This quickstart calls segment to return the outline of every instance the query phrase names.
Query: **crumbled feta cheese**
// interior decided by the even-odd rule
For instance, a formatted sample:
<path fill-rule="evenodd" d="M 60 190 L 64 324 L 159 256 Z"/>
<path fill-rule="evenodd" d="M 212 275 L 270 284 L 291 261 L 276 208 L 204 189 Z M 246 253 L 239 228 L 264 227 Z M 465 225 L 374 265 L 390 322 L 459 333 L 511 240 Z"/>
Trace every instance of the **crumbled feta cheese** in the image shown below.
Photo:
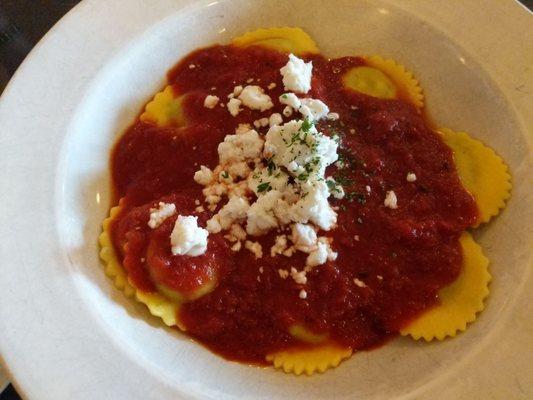
<path fill-rule="evenodd" d="M 246 239 L 246 233 L 244 229 L 238 224 L 233 224 L 230 229 L 230 234 L 238 240 L 242 241 Z"/>
<path fill-rule="evenodd" d="M 273 113 L 269 118 L 269 123 L 270 127 L 282 124 L 283 120 L 281 114 L 277 113 Z"/>
<path fill-rule="evenodd" d="M 242 91 L 238 97 L 239 100 L 241 100 L 243 105 L 253 110 L 259 110 L 262 112 L 273 107 L 273 103 L 269 95 L 265 94 L 263 89 L 261 87 L 252 85 L 247 85 Z"/>
<path fill-rule="evenodd" d="M 384 205 L 389 208 L 394 209 L 398 208 L 397 203 L 397 199 L 396 195 L 394 191 L 390 190 L 391 191 L 387 191 L 385 200 L 384 201 Z"/>
<path fill-rule="evenodd" d="M 249 251 L 253 253 L 256 259 L 262 258 L 263 254 L 262 251 L 262 247 L 260 243 L 258 242 L 254 242 L 247 240 L 245 243 L 245 248 L 249 250 Z"/>
<path fill-rule="evenodd" d="M 417 178 L 415 174 L 416 173 L 409 172 L 406 177 L 406 180 L 409 182 L 415 182 Z"/>
<path fill-rule="evenodd" d="M 227 104 L 227 106 L 228 110 L 232 116 L 236 117 L 242 109 L 240 107 L 242 103 L 241 100 L 235 98 L 231 98 Z"/>
<path fill-rule="evenodd" d="M 278 269 L 278 273 L 280 277 L 280 278 L 285 279 L 289 277 L 289 272 L 286 270 L 282 269 Z"/>
<path fill-rule="evenodd" d="M 328 203 L 329 191 L 324 181 L 318 181 L 307 193 L 305 197 L 300 198 L 292 207 L 293 219 L 296 222 L 304 222 L 302 223 L 312 222 L 320 228 L 324 230 L 329 230 L 336 224 L 337 216 Z"/>
<path fill-rule="evenodd" d="M 231 246 L 231 248 L 230 249 L 235 252 L 236 252 L 240 251 L 242 247 L 242 243 L 239 241 L 235 243 Z"/>
<path fill-rule="evenodd" d="M 293 108 L 292 107 L 287 105 L 283 110 L 282 112 L 285 117 L 289 117 L 291 116 L 293 112 Z"/>
<path fill-rule="evenodd" d="M 371 193 L 371 187 L 369 185 L 365 185 L 367 186 L 365 187 L 367 192 L 370 193 Z"/>
<path fill-rule="evenodd" d="M 252 129 L 250 124 L 244 123 L 240 123 L 236 129 L 235 130 L 235 134 L 239 135 L 240 134 L 246 133 Z"/>
<path fill-rule="evenodd" d="M 253 171 L 253 172 L 248 178 L 248 185 L 250 189 L 254 191 L 256 195 L 264 194 L 271 190 L 283 191 L 287 187 L 289 176 L 283 171 L 277 168 L 269 170 L 267 169 L 261 168 Z"/>
<path fill-rule="evenodd" d="M 308 224 L 296 223 L 292 225 L 291 234 L 292 232 L 291 239 L 297 249 L 299 250 L 302 248 L 307 249 L 312 246 L 315 246 L 317 242 L 317 238 L 316 231 Z"/>
<path fill-rule="evenodd" d="M 218 222 L 223 230 L 227 230 L 236 222 L 242 222 L 246 217 L 250 206 L 247 198 L 232 196 L 229 200 L 220 210 L 213 218 L 217 217 Z"/>
<path fill-rule="evenodd" d="M 242 161 L 241 162 L 237 162 L 229 164 L 228 167 L 228 171 L 231 176 L 235 179 L 236 178 L 246 178 L 249 174 L 251 170 L 246 162 Z"/>
<path fill-rule="evenodd" d="M 261 157 L 263 146 L 263 140 L 255 130 L 251 130 L 247 132 L 237 135 L 226 135 L 224 142 L 220 143 L 218 147 L 218 152 L 221 165 L 232 162 L 240 162 Z"/>
<path fill-rule="evenodd" d="M 175 204 L 169 203 L 159 202 L 158 208 L 150 208 L 150 215 L 148 225 L 150 228 L 154 229 L 158 227 L 168 218 L 172 216 L 176 213 L 176 209 Z"/>
<path fill-rule="evenodd" d="M 253 124 L 256 128 L 265 127 L 269 125 L 269 119 L 265 117 L 254 121 Z"/>
<path fill-rule="evenodd" d="M 335 141 L 317 131 L 314 125 L 306 121 L 300 121 L 292 120 L 282 125 L 274 126 L 270 128 L 265 137 L 265 150 L 268 148 L 273 155 L 273 162 L 277 165 L 287 168 L 289 164 L 294 161 L 301 167 L 308 171 L 306 178 L 314 178 L 322 176 L 327 166 L 336 161 L 338 157 L 337 152 L 338 145 Z"/>
<path fill-rule="evenodd" d="M 362 281 L 356 278 L 353 279 L 353 280 L 356 285 L 361 288 L 365 288 L 367 285 Z"/>
<path fill-rule="evenodd" d="M 303 116 L 308 118 L 312 120 L 319 120 L 325 117 L 329 112 L 329 108 L 325 103 L 318 99 L 305 98 L 301 100 L 301 105 L 298 110 Z"/>
<path fill-rule="evenodd" d="M 243 89 L 243 86 L 241 85 L 237 85 L 239 86 L 235 86 L 232 94 L 235 96 L 235 97 L 240 95 Z"/>
<path fill-rule="evenodd" d="M 326 118 L 329 120 L 338 120 L 340 117 L 338 113 L 333 112 L 326 114 Z"/>
<path fill-rule="evenodd" d="M 211 109 L 215 108 L 219 101 L 220 100 L 218 96 L 212 95 L 207 95 L 204 101 L 204 107 Z"/>
<path fill-rule="evenodd" d="M 297 268 L 291 267 L 290 272 L 291 278 L 298 284 L 304 285 L 307 283 L 306 270 L 298 271 L 295 269 Z"/>
<path fill-rule="evenodd" d="M 283 77 L 283 83 L 286 90 L 302 93 L 307 93 L 311 88 L 312 62 L 304 63 L 306 62 L 290 53 L 289 60 L 285 66 L 279 70 Z"/>
<path fill-rule="evenodd" d="M 197 225 L 197 217 L 191 216 L 183 216 L 179 215 L 176 222 L 170 237 L 171 245 L 171 250 L 173 255 L 179 255 L 198 256 L 205 253 L 207 246 L 208 231 L 202 228 Z"/>
<path fill-rule="evenodd" d="M 219 221 L 218 215 L 214 215 L 212 218 L 207 221 L 206 228 L 207 229 L 209 233 L 217 233 L 221 232 L 222 228 Z"/>
<path fill-rule="evenodd" d="M 285 104 L 286 106 L 291 108 L 291 115 L 292 113 L 292 109 L 294 109 L 298 110 L 301 106 L 301 102 L 299 98 L 293 93 L 284 93 L 279 97 L 279 101 L 281 104 Z"/>
<path fill-rule="evenodd" d="M 303 289 L 301 289 L 299 293 L 299 298 L 302 299 L 306 299 L 307 297 L 307 292 Z"/>
<path fill-rule="evenodd" d="M 321 265 L 327 262 L 328 258 L 327 245 L 323 243 L 318 243 L 317 245 L 317 249 L 311 252 L 308 256 L 306 260 L 306 265 L 312 267 L 316 266 Z"/>
<path fill-rule="evenodd" d="M 286 235 L 277 235 L 275 239 L 275 244 L 271 247 L 270 252 L 271 257 L 274 257 L 279 254 L 283 254 L 284 250 L 285 252 L 288 246 L 287 237 Z"/>
<path fill-rule="evenodd" d="M 259 197 L 256 202 L 251 205 L 247 212 L 247 223 L 246 230 L 249 235 L 258 236 L 265 234 L 271 229 L 276 228 L 278 224 L 274 211 L 278 202 L 281 198 L 281 192 L 274 190 L 272 190 L 267 193 Z"/>
<path fill-rule="evenodd" d="M 213 181 L 213 174 L 211 170 L 205 166 L 201 164 L 200 170 L 196 171 L 194 175 L 194 180 L 201 185 L 205 186 L 209 184 Z"/>

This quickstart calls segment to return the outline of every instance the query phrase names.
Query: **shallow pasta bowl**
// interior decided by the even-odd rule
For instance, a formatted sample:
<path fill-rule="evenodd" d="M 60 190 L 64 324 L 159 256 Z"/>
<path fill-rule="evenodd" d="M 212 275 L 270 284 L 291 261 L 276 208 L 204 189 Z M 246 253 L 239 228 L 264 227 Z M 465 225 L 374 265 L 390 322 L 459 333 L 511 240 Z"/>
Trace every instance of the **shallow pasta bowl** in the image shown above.
<path fill-rule="evenodd" d="M 462 2 L 412 1 L 399 5 L 391 1 L 214 1 L 160 0 L 147 3 L 140 0 L 117 0 L 110 2 L 87 1 L 78 6 L 48 34 L 27 59 L 6 90 L 0 102 L 0 126 L 2 149 L 0 202 L 2 211 L 1 254 L 0 351 L 14 382 L 27 398 L 158 398 L 268 399 L 285 398 L 476 398 L 481 397 L 512 398 L 533 396 L 531 340 L 533 303 L 527 286 L 533 283 L 530 268 L 533 219 L 530 204 L 532 173 L 531 149 L 532 105 L 533 80 L 527 68 L 533 64 L 533 45 L 525 39 L 530 15 L 511 0 L 479 11 L 475 5 Z M 475 234 L 491 261 L 493 281 L 487 307 L 476 323 L 455 339 L 431 344 L 400 338 L 375 351 L 362 352 L 327 374 L 299 378 L 276 371 L 228 362 L 162 324 L 115 289 L 103 273 L 98 256 L 97 238 L 110 204 L 108 158 L 112 144 L 154 92 L 162 87 L 165 72 L 179 59 L 193 49 L 218 42 L 225 43 L 238 34 L 263 26 L 301 26 L 315 38 L 324 55 L 379 54 L 398 60 L 416 74 L 426 92 L 427 108 L 436 125 L 466 130 L 495 149 L 510 166 L 514 184 L 512 198 L 501 216 Z"/>

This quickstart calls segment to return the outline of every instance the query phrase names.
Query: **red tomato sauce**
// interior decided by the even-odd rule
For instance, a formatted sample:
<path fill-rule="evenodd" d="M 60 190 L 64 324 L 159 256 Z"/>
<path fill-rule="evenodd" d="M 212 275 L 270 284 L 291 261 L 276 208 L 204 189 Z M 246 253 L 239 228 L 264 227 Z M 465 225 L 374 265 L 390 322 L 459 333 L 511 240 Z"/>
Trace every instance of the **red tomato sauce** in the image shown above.
<path fill-rule="evenodd" d="M 298 298 L 299 286 L 291 279 L 281 279 L 277 269 L 304 266 L 306 254 L 297 252 L 293 257 L 270 257 L 269 250 L 274 242 L 275 232 L 255 239 L 263 245 L 263 257 L 257 260 L 249 250 L 233 252 L 222 234 L 210 234 L 207 252 L 199 257 L 173 256 L 170 251 L 170 233 L 177 216 L 171 217 L 155 230 L 148 227 L 149 209 L 161 201 L 174 202 L 180 215 L 197 215 L 200 227 L 218 210 L 197 213 L 195 199 L 203 202 L 202 187 L 192 179 L 201 164 L 213 168 L 218 164 L 217 145 L 241 123 L 248 123 L 284 109 L 276 100 L 284 92 L 279 70 L 287 61 L 287 55 L 261 48 L 238 49 L 231 46 L 216 46 L 191 53 L 167 75 L 177 94 L 187 94 L 184 104 L 187 127 L 161 128 L 137 120 L 118 141 L 113 151 L 111 164 L 114 190 L 124 209 L 112 225 L 113 243 L 125 268 L 137 288 L 144 291 L 179 291 L 181 298 L 193 299 L 207 283 L 216 287 L 209 294 L 183 304 L 179 317 L 190 335 L 214 351 L 229 359 L 265 364 L 265 354 L 302 344 L 288 333 L 289 326 L 300 324 L 315 333 L 327 333 L 329 340 L 360 350 L 381 345 L 419 314 L 438 303 L 438 291 L 455 280 L 461 270 L 462 254 L 458 239 L 462 231 L 473 224 L 477 216 L 476 203 L 460 184 L 450 150 L 428 126 L 418 111 L 405 100 L 382 100 L 347 90 L 342 86 L 341 77 L 351 67 L 364 64 L 361 58 L 347 57 L 330 60 L 318 55 L 309 57 L 313 62 L 312 90 L 307 96 L 320 99 L 341 116 L 339 120 L 318 123 L 318 130 L 341 138 L 340 155 L 347 168 L 328 167 L 327 175 L 332 175 L 342 184 L 347 195 L 343 200 L 330 200 L 338 209 L 338 226 L 323 235 L 334 238 L 332 247 L 339 253 L 337 260 L 317 267 L 307 275 L 306 299 Z M 202 105 L 207 94 L 217 95 L 223 103 L 236 85 L 246 85 L 249 79 L 266 90 L 277 105 L 264 113 L 246 108 L 235 117 L 218 104 L 212 111 Z M 395 190 L 399 205 L 396 210 L 383 206 L 386 191 Z M 417 181 L 410 183 L 406 180 L 407 172 L 415 172 Z M 354 284 L 354 278 L 364 282 L 364 288 Z M 266 87 L 273 82 L 278 86 L 271 90 Z"/>

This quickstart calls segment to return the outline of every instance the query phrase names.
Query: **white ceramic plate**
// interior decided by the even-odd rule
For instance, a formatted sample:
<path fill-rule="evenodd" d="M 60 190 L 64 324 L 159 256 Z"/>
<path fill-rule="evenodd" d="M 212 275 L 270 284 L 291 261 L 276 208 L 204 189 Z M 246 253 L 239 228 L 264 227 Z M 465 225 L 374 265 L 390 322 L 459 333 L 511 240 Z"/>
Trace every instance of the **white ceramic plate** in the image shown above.
<path fill-rule="evenodd" d="M 531 254 L 533 220 L 529 185 L 533 182 L 531 154 L 532 100 L 533 35 L 530 15 L 513 0 L 484 3 L 456 1 L 392 1 L 249 0 L 193 1 L 183 0 L 84 1 L 63 19 L 32 52 L 7 88 L 0 102 L 0 234 L 2 270 L 0 274 L 0 352 L 18 389 L 30 399 L 307 399 L 508 398 L 533 397 Z M 131 122 L 144 102 L 163 85 L 166 70 L 190 50 L 216 42 L 227 42 L 231 37 L 256 27 L 300 25 L 316 39 L 324 53 L 331 56 L 376 53 L 398 59 L 416 73 L 426 91 L 428 108 L 437 124 L 467 131 L 489 144 L 509 162 L 514 180 L 513 196 L 504 214 L 475 235 L 490 258 L 493 281 L 487 307 L 475 324 L 454 340 L 427 344 L 400 338 L 378 350 L 358 354 L 335 370 L 308 379 L 225 361 L 148 315 L 144 307 L 124 298 L 105 277 L 98 259 L 97 237 L 109 206 L 108 153 L 118 134 Z"/>

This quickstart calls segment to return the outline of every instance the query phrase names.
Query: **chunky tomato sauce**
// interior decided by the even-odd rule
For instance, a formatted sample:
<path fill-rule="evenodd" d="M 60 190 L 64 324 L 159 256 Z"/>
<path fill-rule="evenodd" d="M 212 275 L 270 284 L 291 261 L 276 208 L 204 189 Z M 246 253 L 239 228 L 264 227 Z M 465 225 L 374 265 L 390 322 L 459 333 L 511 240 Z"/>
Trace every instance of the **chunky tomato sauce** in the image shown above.
<path fill-rule="evenodd" d="M 263 113 L 246 108 L 234 118 L 224 106 L 208 110 L 202 105 L 207 94 L 216 94 L 224 102 L 235 86 L 253 78 L 253 84 L 266 88 L 273 81 L 277 87 L 266 91 L 274 100 L 284 92 L 279 70 L 287 61 L 287 55 L 260 48 L 237 49 L 231 46 L 215 46 L 192 53 L 169 73 L 168 78 L 177 93 L 187 95 L 184 102 L 187 126 L 179 128 L 161 128 L 137 120 L 120 139 L 112 154 L 112 176 L 117 199 L 121 197 L 123 210 L 112 226 L 113 242 L 124 266 L 135 285 L 145 292 L 162 291 L 170 297 L 185 300 L 179 317 L 191 335 L 214 351 L 230 359 L 264 364 L 266 353 L 302 344 L 288 333 L 289 327 L 298 324 L 315 333 L 327 333 L 329 340 L 360 350 L 379 346 L 420 313 L 438 303 L 438 290 L 455 280 L 461 269 L 462 254 L 458 239 L 461 232 L 476 220 L 477 210 L 474 200 L 463 188 L 456 173 L 451 151 L 427 125 L 417 110 L 406 101 L 377 99 L 342 88 L 341 76 L 350 68 L 364 63 L 363 59 L 350 57 L 328 60 L 320 56 L 309 57 L 313 62 L 312 90 L 307 96 L 321 99 L 340 115 L 340 120 L 318 123 L 318 130 L 341 138 L 340 156 L 347 167 L 337 171 L 333 165 L 327 169 L 343 186 L 347 194 L 343 200 L 330 200 L 338 209 L 338 226 L 325 234 L 333 239 L 333 247 L 339 254 L 337 260 L 315 268 L 307 276 L 307 299 L 298 298 L 298 285 L 291 279 L 281 279 L 277 269 L 304 266 L 306 254 L 297 252 L 290 258 L 279 255 L 271 259 L 269 254 L 276 232 L 257 238 L 263 247 L 263 257 L 258 259 L 249 251 L 232 252 L 222 233 L 210 235 L 207 252 L 200 257 L 171 256 L 169 238 L 176 216 L 170 218 L 154 231 L 148 227 L 149 209 L 161 201 L 174 202 L 180 215 L 198 215 L 200 227 L 217 211 L 196 212 L 196 199 L 203 202 L 202 187 L 192 179 L 201 164 L 213 168 L 218 164 L 217 145 L 241 123 L 248 123 L 284 108 L 275 100 L 276 107 Z M 393 188 L 400 202 L 397 209 L 386 208 L 383 204 L 386 192 Z M 411 183 L 406 181 L 407 172 L 415 172 L 417 180 Z M 211 292 L 195 300 L 203 288 Z M 363 288 L 354 283 L 354 278 L 364 282 Z"/>

